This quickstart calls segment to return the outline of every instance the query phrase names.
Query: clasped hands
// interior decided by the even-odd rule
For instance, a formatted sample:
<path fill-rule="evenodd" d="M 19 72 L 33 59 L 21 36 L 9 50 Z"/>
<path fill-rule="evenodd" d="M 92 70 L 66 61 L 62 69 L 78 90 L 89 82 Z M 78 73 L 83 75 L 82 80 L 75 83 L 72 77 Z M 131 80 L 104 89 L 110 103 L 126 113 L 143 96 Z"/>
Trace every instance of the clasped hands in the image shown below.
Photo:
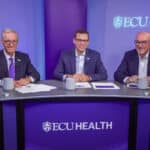
<path fill-rule="evenodd" d="M 133 83 L 134 81 L 134 83 L 138 81 L 140 78 L 136 75 L 135 75 L 128 77 L 128 78 L 126 82 L 129 83 Z M 149 76 L 147 78 L 146 76 L 149 86 L 150 84 L 150 76 Z"/>
<path fill-rule="evenodd" d="M 67 76 L 67 77 L 71 77 L 72 78 L 77 82 L 87 82 L 91 80 L 91 77 L 85 74 L 81 73 L 76 73 L 78 74 L 68 75 Z"/>
<path fill-rule="evenodd" d="M 18 80 L 14 80 L 14 85 L 15 87 L 19 87 L 24 86 L 30 83 L 31 81 L 30 77 L 24 77 L 26 78 L 22 78 Z"/>

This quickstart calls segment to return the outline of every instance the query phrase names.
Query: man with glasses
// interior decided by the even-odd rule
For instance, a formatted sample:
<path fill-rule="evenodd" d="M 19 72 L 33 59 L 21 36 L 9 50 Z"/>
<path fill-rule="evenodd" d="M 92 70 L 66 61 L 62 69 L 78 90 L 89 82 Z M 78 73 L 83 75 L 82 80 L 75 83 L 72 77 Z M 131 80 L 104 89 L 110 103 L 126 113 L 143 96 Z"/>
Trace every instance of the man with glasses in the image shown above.
<path fill-rule="evenodd" d="M 114 76 L 115 80 L 121 83 L 131 83 L 131 82 L 135 83 L 141 78 L 147 78 L 147 79 L 150 84 L 150 57 L 149 53 L 150 47 L 150 33 L 146 32 L 138 32 L 135 39 L 135 49 L 131 50 L 126 52 L 122 61 L 117 70 L 114 74 Z"/>
<path fill-rule="evenodd" d="M 1 36 L 1 40 L 3 47 L 3 48 L 0 52 L 0 79 L 4 78 L 5 77 L 10 77 L 14 79 L 14 83 L 15 87 L 17 87 L 25 85 L 31 82 L 34 82 L 40 79 L 40 75 L 31 63 L 31 62 L 28 55 L 22 52 L 16 51 L 16 50 L 18 43 L 18 33 L 15 31 L 11 29 L 6 29 L 2 32 Z"/>
<path fill-rule="evenodd" d="M 79 30 L 75 32 L 73 40 L 73 44 L 75 45 L 75 49 L 74 50 L 64 51 L 61 56 L 54 72 L 54 76 L 56 79 L 63 80 L 67 78 L 68 77 L 74 78 L 76 82 L 84 82 L 100 80 L 106 80 L 107 78 L 107 73 L 105 68 L 101 60 L 100 54 L 97 52 L 93 50 L 87 48 L 89 43 L 89 34 L 87 31 L 83 30 Z"/>

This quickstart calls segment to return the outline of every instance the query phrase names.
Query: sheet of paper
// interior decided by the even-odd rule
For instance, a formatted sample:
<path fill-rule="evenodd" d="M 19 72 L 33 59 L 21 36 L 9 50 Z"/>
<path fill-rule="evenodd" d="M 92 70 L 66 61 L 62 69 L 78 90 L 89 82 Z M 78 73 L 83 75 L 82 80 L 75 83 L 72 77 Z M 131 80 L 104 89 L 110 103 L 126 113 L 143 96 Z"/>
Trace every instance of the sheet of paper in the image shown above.
<path fill-rule="evenodd" d="M 110 82 L 93 82 L 91 83 L 94 89 L 119 89 L 121 88 L 114 83 Z"/>
<path fill-rule="evenodd" d="M 87 82 L 76 82 L 76 88 L 91 88 L 91 85 Z"/>
<path fill-rule="evenodd" d="M 31 83 L 25 86 L 20 87 L 15 89 L 17 92 L 24 93 L 29 93 L 44 92 L 49 91 L 53 89 L 57 89 L 55 88 L 57 87 L 43 84 L 35 84 Z"/>

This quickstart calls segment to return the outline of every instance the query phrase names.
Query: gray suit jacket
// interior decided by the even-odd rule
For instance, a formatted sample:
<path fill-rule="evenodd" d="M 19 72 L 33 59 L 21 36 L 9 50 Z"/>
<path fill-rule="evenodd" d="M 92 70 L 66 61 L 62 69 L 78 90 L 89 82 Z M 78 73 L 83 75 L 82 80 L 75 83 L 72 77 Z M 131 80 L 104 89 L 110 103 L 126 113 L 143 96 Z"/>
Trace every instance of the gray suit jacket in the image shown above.
<path fill-rule="evenodd" d="M 36 80 L 34 81 L 40 80 L 40 76 L 38 72 L 31 63 L 30 59 L 28 55 L 24 53 L 16 51 L 15 54 L 15 79 L 18 80 L 21 78 L 23 78 L 27 76 L 31 76 Z M 2 49 L 0 52 L 0 79 L 5 78 L 3 77 L 7 77 L 9 76 L 8 72 L 7 61 L 3 51 Z"/>
<path fill-rule="evenodd" d="M 106 80 L 107 78 L 107 72 L 101 60 L 100 54 L 99 53 L 95 51 L 90 49 L 86 49 L 85 61 L 84 66 L 84 73 L 88 75 L 92 78 L 92 81 L 101 80 Z M 63 75 L 66 74 L 75 74 L 76 72 L 76 67 L 75 50 L 71 50 L 69 51 L 64 51 L 61 56 L 54 72 L 54 78 L 61 80 L 63 79 Z"/>

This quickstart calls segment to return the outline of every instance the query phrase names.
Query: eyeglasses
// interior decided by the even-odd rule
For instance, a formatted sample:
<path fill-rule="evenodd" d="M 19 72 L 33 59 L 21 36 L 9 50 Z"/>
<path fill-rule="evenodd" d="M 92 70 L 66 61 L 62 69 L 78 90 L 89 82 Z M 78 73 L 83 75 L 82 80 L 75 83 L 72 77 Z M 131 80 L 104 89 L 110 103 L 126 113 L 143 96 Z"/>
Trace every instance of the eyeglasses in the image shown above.
<path fill-rule="evenodd" d="M 135 45 L 141 45 L 139 44 L 143 45 L 146 45 L 148 42 L 148 40 L 146 40 L 140 41 L 136 40 L 134 41 Z"/>
<path fill-rule="evenodd" d="M 88 40 L 80 39 L 74 39 L 78 42 L 88 42 Z"/>
<path fill-rule="evenodd" d="M 3 42 L 6 44 L 13 44 L 14 45 L 18 43 L 18 42 L 19 41 L 15 40 L 10 41 L 12 40 L 4 40 Z"/>

